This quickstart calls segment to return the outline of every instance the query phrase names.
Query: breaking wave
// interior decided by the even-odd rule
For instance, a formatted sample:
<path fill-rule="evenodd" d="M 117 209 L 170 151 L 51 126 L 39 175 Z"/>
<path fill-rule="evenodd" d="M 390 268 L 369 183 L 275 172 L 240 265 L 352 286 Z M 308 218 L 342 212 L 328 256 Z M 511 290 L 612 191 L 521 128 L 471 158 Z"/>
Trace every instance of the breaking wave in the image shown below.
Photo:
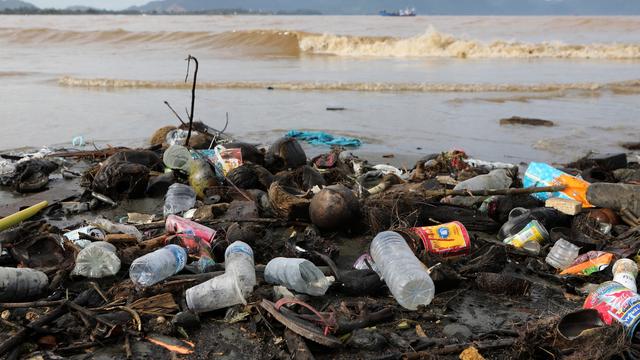
<path fill-rule="evenodd" d="M 136 44 L 171 43 L 189 47 L 219 49 L 238 49 L 243 52 L 287 56 L 297 56 L 301 54 L 322 54 L 349 57 L 419 57 L 494 58 L 551 58 L 582 59 L 640 59 L 640 44 L 630 43 L 569 44 L 557 42 L 546 42 L 534 43 L 500 40 L 485 42 L 457 37 L 431 29 L 420 35 L 405 38 L 322 34 L 293 31 L 267 30 L 252 30 L 217 33 L 205 32 L 136 32 L 121 30 L 97 31 L 72 31 L 43 28 L 20 29 L 12 28 L 0 28 L 0 40 L 21 43 L 72 43 L 89 44 L 93 43 Z"/>
<path fill-rule="evenodd" d="M 564 91 L 587 91 L 592 92 L 607 91 L 634 93 L 640 93 L 640 79 L 622 82 L 608 83 L 564 83 L 526 84 L 496 84 L 478 83 L 474 84 L 452 83 L 399 83 L 377 82 L 274 82 L 252 81 L 206 82 L 201 81 L 197 83 L 199 89 L 265 89 L 303 91 L 352 91 L 375 92 L 454 92 L 469 93 L 492 92 L 542 93 Z M 180 81 L 157 81 L 99 78 L 90 79 L 65 76 L 58 80 L 58 85 L 70 87 L 80 87 L 102 89 L 122 89 L 131 88 L 154 89 L 186 89 L 191 88 L 191 84 Z"/>

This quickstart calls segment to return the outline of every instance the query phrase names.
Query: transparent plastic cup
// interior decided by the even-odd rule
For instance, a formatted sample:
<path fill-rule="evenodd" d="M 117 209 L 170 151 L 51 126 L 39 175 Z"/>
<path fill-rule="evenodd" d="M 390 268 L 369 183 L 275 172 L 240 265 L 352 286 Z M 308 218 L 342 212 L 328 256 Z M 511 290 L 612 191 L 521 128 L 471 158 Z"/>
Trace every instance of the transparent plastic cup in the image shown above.
<path fill-rule="evenodd" d="M 211 311 L 228 307 L 240 304 L 246 304 L 238 279 L 231 273 L 226 273 L 208 281 L 188 289 L 185 295 L 188 309 L 198 313 Z"/>

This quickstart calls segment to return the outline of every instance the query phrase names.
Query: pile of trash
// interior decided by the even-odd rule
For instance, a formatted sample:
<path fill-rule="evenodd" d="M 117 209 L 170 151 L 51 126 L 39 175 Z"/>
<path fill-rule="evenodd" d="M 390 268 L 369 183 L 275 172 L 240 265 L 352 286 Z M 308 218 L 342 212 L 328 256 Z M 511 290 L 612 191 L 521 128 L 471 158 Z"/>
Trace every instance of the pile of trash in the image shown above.
<path fill-rule="evenodd" d="M 461 359 L 506 358 L 638 358 L 640 299 L 636 284 L 640 245 L 640 164 L 633 154 L 589 155 L 573 163 L 555 166 L 536 162 L 518 165 L 473 159 L 459 150 L 424 156 L 411 170 L 370 163 L 338 146 L 310 159 L 295 136 L 284 136 L 266 148 L 230 139 L 200 123 L 192 130 L 167 126 L 155 132 L 148 149 L 49 150 L 35 154 L 3 154 L 1 180 L 4 191 L 24 195 L 0 208 L 0 327 L 0 355 L 13 359 L 162 358 L 262 358 L 269 359 L 356 358 L 397 359 L 444 358 Z"/>

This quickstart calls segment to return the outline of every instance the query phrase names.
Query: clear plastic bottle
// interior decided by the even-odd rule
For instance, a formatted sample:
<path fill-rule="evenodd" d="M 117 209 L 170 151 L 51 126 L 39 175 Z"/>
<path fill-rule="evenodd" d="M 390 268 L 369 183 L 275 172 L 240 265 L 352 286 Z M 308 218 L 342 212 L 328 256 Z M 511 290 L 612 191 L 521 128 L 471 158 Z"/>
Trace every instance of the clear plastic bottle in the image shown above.
<path fill-rule="evenodd" d="M 248 296 L 252 292 L 254 287 L 257 283 L 256 278 L 253 251 L 249 245 L 241 241 L 236 241 L 227 247 L 225 254 L 225 272 L 233 275 L 237 280 L 244 296 Z"/>
<path fill-rule="evenodd" d="M 308 294 L 314 296 L 320 296 L 324 295 L 330 285 L 330 283 L 321 270 L 308 260 L 297 258 L 290 258 L 278 257 L 271 260 L 265 267 L 264 276 L 265 280 L 269 283 L 282 285 L 297 292 Z"/>
<path fill-rule="evenodd" d="M 383 276 L 383 279 L 394 297 L 400 305 L 410 310 L 416 310 L 419 305 L 427 305 L 432 301 L 435 291 L 435 287 L 425 266 L 418 260 L 409 246 L 401 235 L 395 232 L 386 231 L 378 234 L 373 240 L 370 247 L 370 252 L 372 257 Z"/>
<path fill-rule="evenodd" d="M 131 265 L 129 271 L 130 277 L 134 284 L 144 287 L 152 285 L 157 283 L 181 271 L 186 264 L 187 256 L 185 249 L 177 245 L 172 244 L 145 255 L 135 260 Z"/>
<path fill-rule="evenodd" d="M 236 241 L 229 246 L 225 252 L 225 274 L 214 278 L 206 282 L 193 287 L 187 290 L 185 294 L 187 305 L 190 310 L 197 312 L 207 312 L 243 303 L 247 304 L 245 299 L 251 294 L 256 283 L 255 267 L 254 263 L 253 252 L 249 245 L 240 241 Z"/>
<path fill-rule="evenodd" d="M 45 273 L 33 269 L 23 268 L 0 267 L 0 301 L 12 301 L 29 299 L 37 296 L 41 294 L 48 284 L 48 279 Z"/>
<path fill-rule="evenodd" d="M 573 262 L 579 255 L 579 247 L 563 239 L 558 239 L 550 251 L 545 260 L 548 264 L 555 268 L 559 270 L 563 270 L 570 266 Z"/>
<path fill-rule="evenodd" d="M 177 183 L 170 186 L 165 197 L 164 212 L 165 217 L 172 214 L 178 214 L 195 207 L 196 197 L 195 191 L 190 186 Z"/>
<path fill-rule="evenodd" d="M 98 241 L 90 244 L 80 251 L 77 256 L 75 266 L 72 272 L 73 275 L 78 275 L 93 278 L 100 278 L 114 275 L 120 270 L 121 262 L 116 253 L 116 247 L 112 244 L 102 241 Z"/>

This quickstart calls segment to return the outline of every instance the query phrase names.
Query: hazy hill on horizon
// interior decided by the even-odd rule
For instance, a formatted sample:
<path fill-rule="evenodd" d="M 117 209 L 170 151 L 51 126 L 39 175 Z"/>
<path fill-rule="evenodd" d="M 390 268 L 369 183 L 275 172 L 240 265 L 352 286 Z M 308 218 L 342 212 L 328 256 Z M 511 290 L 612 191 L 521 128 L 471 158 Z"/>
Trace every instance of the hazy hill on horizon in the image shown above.
<path fill-rule="evenodd" d="M 324 14 L 375 14 L 381 10 L 396 10 L 400 8 L 411 7 L 415 8 L 419 14 L 426 15 L 636 15 L 640 14 L 640 1 L 630 0 L 445 0 L 413 0 L 401 2 L 394 0 L 308 0 L 303 3 L 297 0 L 156 0 L 142 6 L 128 8 L 132 10 L 138 10 L 144 12 L 165 12 L 206 11 L 226 9 L 242 9 L 263 12 L 276 12 L 280 11 L 291 12 L 301 10 L 311 10 L 318 11 Z"/>
<path fill-rule="evenodd" d="M 11 9 L 33 9 L 37 8 L 36 6 L 30 3 L 24 1 L 18 0 L 0 0 L 0 10 Z"/>

